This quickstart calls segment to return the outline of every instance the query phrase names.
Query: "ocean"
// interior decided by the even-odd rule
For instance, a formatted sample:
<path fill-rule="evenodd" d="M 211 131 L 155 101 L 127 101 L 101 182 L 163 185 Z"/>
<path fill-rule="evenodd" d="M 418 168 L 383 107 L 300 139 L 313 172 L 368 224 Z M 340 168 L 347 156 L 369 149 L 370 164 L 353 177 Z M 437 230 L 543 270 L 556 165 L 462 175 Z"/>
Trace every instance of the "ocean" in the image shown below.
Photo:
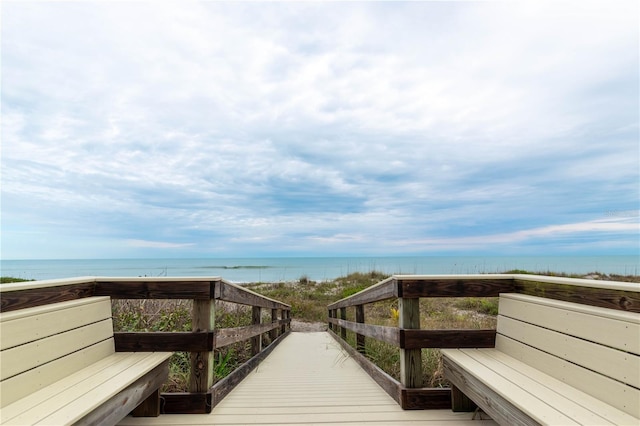
<path fill-rule="evenodd" d="M 271 258 L 212 258 L 190 259 L 95 259 L 73 260 L 0 260 L 1 275 L 38 280 L 87 276 L 127 276 L 132 277 L 147 276 L 154 277 L 159 276 L 182 277 L 194 276 L 220 277 L 236 283 L 294 281 L 304 277 L 316 281 L 326 281 L 355 272 L 378 271 L 389 274 L 458 274 L 497 273 L 515 269 L 537 272 L 560 272 L 574 274 L 586 274 L 595 271 L 608 274 L 638 275 L 640 271 L 640 259 L 636 256 L 617 255 L 613 256 L 431 256 L 409 257 L 293 257 Z"/>

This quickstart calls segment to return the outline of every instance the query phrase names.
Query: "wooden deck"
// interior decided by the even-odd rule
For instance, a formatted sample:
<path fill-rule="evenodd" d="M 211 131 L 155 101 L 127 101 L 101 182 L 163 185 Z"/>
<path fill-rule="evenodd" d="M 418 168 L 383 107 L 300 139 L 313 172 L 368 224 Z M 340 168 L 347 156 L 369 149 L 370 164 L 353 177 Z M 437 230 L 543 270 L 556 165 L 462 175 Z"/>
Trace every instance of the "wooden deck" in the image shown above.
<path fill-rule="evenodd" d="M 162 415 L 157 418 L 127 418 L 121 422 L 120 426 L 147 425 L 227 425 L 250 424 L 378 424 L 423 424 L 428 423 L 446 425 L 496 425 L 493 421 L 472 420 L 472 413 L 454 413 L 449 410 L 423 410 L 405 411 L 389 396 L 341 349 L 339 344 L 326 332 L 314 333 L 292 333 L 278 346 L 268 358 L 207 415 Z"/>

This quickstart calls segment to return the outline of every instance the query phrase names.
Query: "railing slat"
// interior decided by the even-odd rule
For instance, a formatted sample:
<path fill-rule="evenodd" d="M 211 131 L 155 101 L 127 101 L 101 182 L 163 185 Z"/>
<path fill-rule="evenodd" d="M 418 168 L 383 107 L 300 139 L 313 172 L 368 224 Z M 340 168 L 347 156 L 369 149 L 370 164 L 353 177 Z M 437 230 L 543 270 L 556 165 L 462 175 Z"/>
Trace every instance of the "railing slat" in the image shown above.
<path fill-rule="evenodd" d="M 451 348 L 491 348 L 495 347 L 495 342 L 496 330 L 492 329 L 473 330 L 465 329 L 460 330 L 456 329 L 434 330 L 410 330 L 401 329 L 399 332 L 399 347 L 407 349 L 438 348 L 442 349 Z"/>
<path fill-rule="evenodd" d="M 0 299 L 0 311 L 5 312 L 72 300 L 93 296 L 95 284 L 93 281 L 86 283 L 79 283 L 49 287 L 44 287 L 2 292 Z M 11 287 L 8 283 L 1 286 Z"/>
<path fill-rule="evenodd" d="M 290 306 L 281 302 L 271 299 L 253 292 L 247 289 L 221 280 L 217 289 L 216 287 L 215 298 L 224 301 L 252 306 L 256 307 L 272 309 L 290 309 Z"/>
<path fill-rule="evenodd" d="M 205 281 L 120 281 L 105 281 L 96 281 L 95 296 L 110 296 L 115 299 L 184 299 L 207 300 L 211 299 L 212 287 L 213 282 Z"/>
<path fill-rule="evenodd" d="M 339 326 L 343 329 L 347 329 L 356 332 L 356 333 L 398 346 L 399 344 L 399 332 L 398 328 L 358 323 L 330 317 L 329 322 Z"/>
<path fill-rule="evenodd" d="M 529 295 L 583 304 L 593 306 L 632 312 L 640 313 L 640 293 L 635 291 L 627 291 L 615 289 L 581 286 L 578 284 L 568 284 L 544 282 L 526 279 L 515 279 L 515 291 L 519 293 Z"/>
<path fill-rule="evenodd" d="M 428 280 L 416 279 L 397 279 L 399 297 L 411 298 L 432 297 L 497 297 L 501 293 L 514 292 L 514 282 L 508 275 L 505 279 L 473 279 L 455 278 L 433 279 Z"/>
<path fill-rule="evenodd" d="M 147 351 L 151 352 L 160 351 L 179 351 L 200 352 L 211 351 L 214 347 L 214 332 L 114 332 L 115 347 L 117 352 L 126 352 Z"/>
<path fill-rule="evenodd" d="M 231 328 L 220 329 L 216 330 L 216 335 L 215 342 L 216 348 L 220 348 L 226 346 L 243 341 L 262 334 L 279 328 L 284 325 L 288 324 L 290 322 L 287 318 L 276 322 Z"/>
<path fill-rule="evenodd" d="M 397 291 L 396 282 L 394 278 L 390 278 L 383 281 L 356 294 L 338 301 L 329 305 L 327 309 L 338 309 L 344 307 L 348 307 L 361 304 L 365 304 L 390 299 L 398 296 Z"/>

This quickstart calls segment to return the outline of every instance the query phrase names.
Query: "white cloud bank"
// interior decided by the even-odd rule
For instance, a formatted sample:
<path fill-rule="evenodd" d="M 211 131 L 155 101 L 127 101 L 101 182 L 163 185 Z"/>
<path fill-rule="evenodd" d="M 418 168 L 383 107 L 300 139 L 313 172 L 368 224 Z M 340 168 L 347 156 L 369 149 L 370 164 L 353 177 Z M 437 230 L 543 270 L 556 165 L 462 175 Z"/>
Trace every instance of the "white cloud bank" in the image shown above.
<path fill-rule="evenodd" d="M 395 2 L 391 3 L 91 2 L 4 2 L 2 15 L 2 257 L 122 257 L 158 254 L 190 256 L 373 254 L 460 252 L 477 253 L 638 253 L 638 217 L 617 223 L 606 212 L 637 210 L 639 202 L 638 3 L 633 1 L 541 2 Z"/>

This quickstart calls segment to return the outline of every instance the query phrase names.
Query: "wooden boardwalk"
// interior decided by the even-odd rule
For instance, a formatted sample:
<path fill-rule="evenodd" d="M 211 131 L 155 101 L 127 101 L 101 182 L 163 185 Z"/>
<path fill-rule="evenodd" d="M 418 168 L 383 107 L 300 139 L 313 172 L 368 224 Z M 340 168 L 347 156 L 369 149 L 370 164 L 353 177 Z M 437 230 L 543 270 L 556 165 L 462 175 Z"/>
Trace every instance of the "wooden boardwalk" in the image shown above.
<path fill-rule="evenodd" d="M 372 380 L 340 347 L 327 332 L 313 333 L 292 333 L 241 383 L 207 415 L 162 415 L 157 418 L 126 418 L 119 424 L 123 426 L 146 425 L 229 425 L 252 424 L 357 424 L 393 425 L 402 424 L 476 425 L 496 425 L 493 421 L 472 420 L 472 413 L 454 413 L 449 410 L 427 410 L 405 411 Z"/>

